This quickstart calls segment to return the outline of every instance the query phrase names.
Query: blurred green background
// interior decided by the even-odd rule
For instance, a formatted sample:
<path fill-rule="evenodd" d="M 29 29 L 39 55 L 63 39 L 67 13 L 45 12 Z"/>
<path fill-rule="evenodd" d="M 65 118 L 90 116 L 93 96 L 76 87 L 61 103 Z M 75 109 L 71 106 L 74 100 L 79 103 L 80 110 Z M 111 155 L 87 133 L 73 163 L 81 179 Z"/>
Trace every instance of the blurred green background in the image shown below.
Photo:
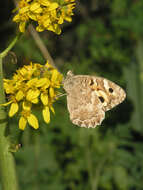
<path fill-rule="evenodd" d="M 23 132 L 18 130 L 17 118 L 9 119 L 9 126 L 12 133 L 12 141 L 15 143 L 21 143 L 22 147 L 15 154 L 18 175 L 21 190 L 106 190 L 143 190 L 143 0 L 82 0 L 77 2 L 72 23 L 65 23 L 62 30 L 62 34 L 58 36 L 50 32 L 46 32 L 40 33 L 40 36 L 55 62 L 60 71 L 64 74 L 70 69 L 76 74 L 86 74 L 102 76 L 117 83 L 125 89 L 127 93 L 127 98 L 121 105 L 106 113 L 106 118 L 102 124 L 94 129 L 85 129 L 75 126 L 70 122 L 66 104 L 66 97 L 61 97 L 54 105 L 56 115 L 52 116 L 51 123 L 47 126 L 39 115 L 40 125 L 40 129 L 36 131 L 29 127 Z M 46 63 L 32 36 L 27 32 L 16 45 L 12 52 L 5 61 L 5 77 L 9 78 L 16 69 L 24 64 L 28 64 L 31 60 L 34 62 Z M 0 47 L 1 51 L 4 49 L 14 36 L 16 32 L 16 25 L 11 22 L 14 5 L 10 0 L 0 1 L 0 24 L 1 22 L 0 33 L 1 40 Z M 17 64 L 13 62 L 17 59 Z"/>

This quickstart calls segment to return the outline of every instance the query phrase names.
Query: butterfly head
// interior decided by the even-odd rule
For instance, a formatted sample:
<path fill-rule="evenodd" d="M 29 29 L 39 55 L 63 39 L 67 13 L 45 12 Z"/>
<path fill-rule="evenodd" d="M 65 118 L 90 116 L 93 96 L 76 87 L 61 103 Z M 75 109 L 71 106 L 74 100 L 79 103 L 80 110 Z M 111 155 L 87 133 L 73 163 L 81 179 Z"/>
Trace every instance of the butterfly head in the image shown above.
<path fill-rule="evenodd" d="M 75 81 L 76 80 L 73 80 L 74 75 L 70 69 L 67 73 L 67 75 L 63 82 L 63 88 L 64 88 L 66 92 L 71 91 L 72 87 L 73 88 Z"/>

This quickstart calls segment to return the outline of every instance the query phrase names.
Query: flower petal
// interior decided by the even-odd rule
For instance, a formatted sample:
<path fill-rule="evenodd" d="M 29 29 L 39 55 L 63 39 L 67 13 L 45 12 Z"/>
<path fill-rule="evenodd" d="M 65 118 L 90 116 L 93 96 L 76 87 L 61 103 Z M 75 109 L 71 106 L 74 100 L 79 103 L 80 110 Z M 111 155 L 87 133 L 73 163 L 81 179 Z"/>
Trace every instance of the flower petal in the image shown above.
<path fill-rule="evenodd" d="M 43 113 L 43 117 L 45 122 L 48 123 L 50 122 L 50 114 L 49 107 L 47 106 L 45 106 L 42 112 Z"/>
<path fill-rule="evenodd" d="M 38 89 L 32 90 L 34 89 L 30 89 L 27 94 L 26 99 L 31 102 L 31 101 L 39 96 L 40 92 Z"/>
<path fill-rule="evenodd" d="M 15 115 L 19 108 L 18 104 L 16 103 L 12 103 L 10 107 L 9 113 L 9 117 L 11 117 Z"/>
<path fill-rule="evenodd" d="M 53 113 L 54 114 L 55 114 L 55 110 L 54 110 L 53 106 L 50 106 L 50 108 Z"/>
<path fill-rule="evenodd" d="M 19 90 L 17 94 L 16 93 L 16 97 L 15 97 L 17 101 L 19 101 L 23 99 L 24 95 L 22 91 L 23 90 Z"/>
<path fill-rule="evenodd" d="M 58 8 L 59 4 L 58 6 L 58 3 L 54 2 L 55 3 L 51 3 L 48 10 L 50 11 L 55 9 Z"/>
<path fill-rule="evenodd" d="M 36 86 L 37 87 L 41 87 L 45 85 L 46 85 L 47 89 L 48 88 L 50 84 L 50 80 L 47 78 L 42 78 L 38 80 Z"/>
<path fill-rule="evenodd" d="M 42 12 L 42 8 L 41 8 L 39 3 L 36 2 L 34 3 L 30 6 L 30 11 L 34 12 L 35 13 L 41 13 Z"/>
<path fill-rule="evenodd" d="M 54 88 L 50 87 L 49 92 L 51 98 L 53 98 L 55 95 Z"/>
<path fill-rule="evenodd" d="M 41 100 L 43 104 L 44 105 L 48 105 L 48 94 L 46 93 L 41 93 Z"/>
<path fill-rule="evenodd" d="M 54 81 L 52 82 L 56 81 L 57 78 L 59 73 L 58 72 L 55 68 L 52 72 L 52 76 L 51 81 Z"/>
<path fill-rule="evenodd" d="M 27 117 L 27 118 L 29 125 L 31 125 L 34 129 L 38 129 L 39 127 L 38 121 L 36 117 L 37 116 L 32 115 L 34 114 L 29 114 L 31 115 Z"/>
<path fill-rule="evenodd" d="M 24 33 L 25 31 L 26 22 L 20 22 L 19 27 L 20 32 Z"/>
<path fill-rule="evenodd" d="M 36 104 L 38 104 L 39 100 L 40 99 L 36 98 L 32 100 L 31 99 L 31 103 Z"/>
<path fill-rule="evenodd" d="M 19 129 L 24 130 L 26 126 L 27 122 L 27 119 L 23 117 L 20 117 L 19 124 Z"/>
<path fill-rule="evenodd" d="M 1 104 L 0 105 L 1 106 L 7 106 L 12 103 L 12 99 L 11 101 Z"/>
<path fill-rule="evenodd" d="M 32 79 L 27 82 L 27 86 L 31 87 L 36 85 L 38 80 L 38 78 L 34 78 Z"/>

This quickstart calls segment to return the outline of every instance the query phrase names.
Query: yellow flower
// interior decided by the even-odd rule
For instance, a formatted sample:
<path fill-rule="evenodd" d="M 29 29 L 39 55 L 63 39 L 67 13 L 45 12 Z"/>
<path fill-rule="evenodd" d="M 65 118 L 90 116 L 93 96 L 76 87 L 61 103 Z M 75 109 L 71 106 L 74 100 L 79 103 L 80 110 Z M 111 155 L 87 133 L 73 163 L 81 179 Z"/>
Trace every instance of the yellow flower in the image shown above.
<path fill-rule="evenodd" d="M 21 0 L 19 3 L 19 12 L 15 17 L 14 15 L 13 21 L 17 23 L 21 23 L 19 24 L 19 28 L 20 32 L 25 32 L 25 28 L 26 24 L 29 19 L 28 13 L 29 11 L 30 6 L 26 0 Z"/>
<path fill-rule="evenodd" d="M 8 112 L 9 117 L 12 117 L 18 112 L 19 108 L 18 103 L 15 101 L 10 100 L 9 102 L 2 104 L 0 105 L 3 106 L 9 106 L 7 105 L 12 104 L 10 105 L 9 114 Z"/>
<path fill-rule="evenodd" d="M 29 125 L 35 129 L 38 129 L 39 127 L 38 121 L 36 117 L 36 115 L 35 117 L 32 113 L 31 115 L 31 112 L 27 110 L 23 110 L 21 113 L 21 116 L 19 120 L 19 128 L 22 130 L 24 130 L 28 121 Z"/>
<path fill-rule="evenodd" d="M 31 113 L 35 110 L 35 105 L 40 107 L 39 108 L 43 116 L 44 121 L 47 123 L 51 122 L 50 121 L 50 109 L 54 114 L 55 112 L 53 107 L 53 103 L 57 100 L 58 91 L 56 89 L 60 88 L 62 82 L 63 76 L 52 66 L 47 62 L 45 65 L 41 65 L 37 63 L 32 63 L 31 61 L 30 65 L 23 66 L 22 68 L 18 69 L 11 80 L 7 79 L 4 79 L 4 88 L 6 93 L 9 97 L 9 101 L 1 105 L 6 106 L 10 105 L 9 108 L 9 117 L 12 117 L 17 113 L 18 118 L 20 114 L 21 114 L 19 122 L 19 128 L 23 130 L 25 129 L 27 123 L 37 130 L 38 126 L 38 119 Z"/>
<path fill-rule="evenodd" d="M 10 97 L 10 101 L 6 103 L 0 105 L 5 106 L 9 106 L 7 105 L 12 104 L 10 105 L 9 114 L 8 113 L 9 117 L 12 117 L 18 112 L 19 108 L 19 104 L 18 104 L 21 99 L 23 99 L 23 93 L 22 95 L 20 91 L 19 91 L 14 95 L 16 96 L 12 95 Z"/>
<path fill-rule="evenodd" d="M 11 80 L 7 79 L 2 80 L 4 81 L 4 87 L 6 91 L 7 94 L 13 94 L 15 90 L 14 89 L 14 84 Z"/>
<path fill-rule="evenodd" d="M 71 22 L 72 20 L 71 16 L 73 15 L 73 10 L 75 6 L 75 0 L 62 0 L 60 1 L 56 0 L 50 1 L 52 0 L 20 0 L 19 4 L 18 5 L 18 11 L 17 15 L 14 16 L 13 21 L 17 23 L 19 23 L 19 28 L 20 32 L 25 32 L 25 28 L 27 23 L 32 21 L 36 22 L 36 30 L 39 32 L 46 30 L 52 31 L 56 33 L 56 34 L 60 34 L 61 32 L 61 30 L 60 25 L 63 24 L 64 20 Z"/>

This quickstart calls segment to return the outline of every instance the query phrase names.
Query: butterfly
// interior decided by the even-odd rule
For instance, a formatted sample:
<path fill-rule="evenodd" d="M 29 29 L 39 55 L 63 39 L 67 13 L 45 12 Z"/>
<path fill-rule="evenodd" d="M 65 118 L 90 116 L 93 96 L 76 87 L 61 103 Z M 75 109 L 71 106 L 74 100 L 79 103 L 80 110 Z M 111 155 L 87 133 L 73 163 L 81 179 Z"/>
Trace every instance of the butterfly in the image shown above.
<path fill-rule="evenodd" d="M 67 94 L 67 105 L 70 116 L 70 121 L 71 119 L 72 123 L 81 127 L 85 127 L 90 128 L 90 127 L 95 128 L 96 126 L 101 124 L 105 117 L 105 112 L 111 109 L 121 103 L 125 99 L 126 95 L 125 91 L 119 86 L 113 82 L 107 79 L 101 77 L 86 75 L 75 75 L 70 71 L 68 71 L 66 78 L 65 78 L 63 83 L 63 87 Z"/>

